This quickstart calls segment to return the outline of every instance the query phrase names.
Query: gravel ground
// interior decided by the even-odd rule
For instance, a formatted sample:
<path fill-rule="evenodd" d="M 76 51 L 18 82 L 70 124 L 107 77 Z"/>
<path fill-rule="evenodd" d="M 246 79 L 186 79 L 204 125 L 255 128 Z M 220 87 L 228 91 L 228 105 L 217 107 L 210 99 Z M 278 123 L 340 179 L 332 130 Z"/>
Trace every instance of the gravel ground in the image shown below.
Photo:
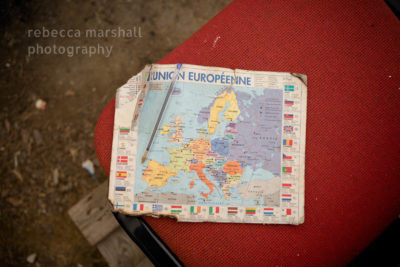
<path fill-rule="evenodd" d="M 67 210 L 80 199 L 107 178 L 100 166 L 95 154 L 93 140 L 96 121 L 105 105 L 113 98 L 116 89 L 147 64 L 156 62 L 181 43 L 227 5 L 231 1 L 158 1 L 152 0 L 128 1 L 32 1 L 2 1 L 0 10 L 1 17 L 0 84 L 0 198 L 0 261 L 7 266 L 31 265 L 42 266 L 78 266 L 107 265 L 100 253 L 85 240 L 67 215 Z M 29 55 L 29 47 L 55 46 L 62 47 L 113 46 L 110 57 L 104 54 L 84 55 L 80 52 L 72 56 L 67 54 Z M 85 38 L 82 34 L 87 29 L 135 29 L 140 37 L 107 37 Z M 45 30 L 57 29 L 60 34 L 62 29 L 73 29 L 81 33 L 81 37 L 44 37 Z M 94 163 L 96 179 L 80 166 L 84 160 L 90 160 Z M 45 109 L 38 109 L 35 105 L 39 98 L 47 103 Z M 41 37 L 33 37 L 33 29 L 41 29 Z"/>

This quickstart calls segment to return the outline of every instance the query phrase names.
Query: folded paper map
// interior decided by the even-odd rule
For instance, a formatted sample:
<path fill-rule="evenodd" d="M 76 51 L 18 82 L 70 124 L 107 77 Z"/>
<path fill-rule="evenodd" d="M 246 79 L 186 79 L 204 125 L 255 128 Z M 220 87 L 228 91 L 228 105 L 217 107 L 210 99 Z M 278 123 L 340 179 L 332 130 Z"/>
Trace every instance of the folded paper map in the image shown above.
<path fill-rule="evenodd" d="M 141 159 L 145 151 L 177 65 L 153 65 L 147 66 L 117 91 L 109 192 L 109 198 L 115 210 L 126 214 L 137 215 L 171 216 L 180 221 L 203 222 L 201 221 L 248 223 L 300 224 L 304 222 L 304 168 L 307 80 L 304 74 L 239 70 L 183 64 L 164 112 L 146 161 L 142 164 Z"/>

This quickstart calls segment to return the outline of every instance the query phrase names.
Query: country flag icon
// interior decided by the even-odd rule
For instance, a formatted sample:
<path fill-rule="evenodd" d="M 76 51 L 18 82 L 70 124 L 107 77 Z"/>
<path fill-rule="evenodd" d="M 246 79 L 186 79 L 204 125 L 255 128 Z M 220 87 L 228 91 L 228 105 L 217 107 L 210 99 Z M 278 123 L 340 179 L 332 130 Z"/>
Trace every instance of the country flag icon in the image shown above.
<path fill-rule="evenodd" d="M 201 212 L 201 206 L 196 206 L 198 207 L 192 206 L 190 208 L 190 213 L 193 214 L 200 214 Z"/>
<path fill-rule="evenodd" d="M 121 207 L 125 207 L 125 205 L 121 204 L 118 203 L 118 201 L 115 205 L 115 208 L 119 209 L 117 208 Z"/>
<path fill-rule="evenodd" d="M 287 92 L 293 92 L 294 90 L 294 85 L 285 85 L 284 87 L 284 91 Z"/>
<path fill-rule="evenodd" d="M 294 105 L 294 101 L 290 100 L 285 100 L 284 104 L 287 105 Z"/>
<path fill-rule="evenodd" d="M 283 183 L 282 186 L 284 188 L 291 188 L 292 186 L 292 184 L 288 183 Z"/>
<path fill-rule="evenodd" d="M 143 211 L 144 207 L 144 204 L 140 204 L 140 205 L 136 203 L 134 204 L 133 205 L 133 210 L 136 211 L 140 211 L 138 210 Z"/>
<path fill-rule="evenodd" d="M 182 211 L 182 206 L 178 205 L 172 205 L 171 208 L 171 213 L 181 213 Z"/>
<path fill-rule="evenodd" d="M 163 209 L 163 205 L 157 204 L 153 204 L 152 207 L 152 211 L 155 212 L 161 212 Z"/>
<path fill-rule="evenodd" d="M 291 201 L 292 197 L 292 195 L 290 194 L 282 194 L 282 201 Z"/>
<path fill-rule="evenodd" d="M 128 161 L 128 156 L 118 156 L 117 159 L 117 163 L 120 165 L 127 165 Z"/>
<path fill-rule="evenodd" d="M 121 186 L 117 186 L 116 188 L 115 186 L 115 191 L 126 191 L 126 187 Z"/>
<path fill-rule="evenodd" d="M 122 149 L 126 149 L 127 145 L 127 142 L 125 141 L 120 141 L 119 144 L 119 148 Z"/>
<path fill-rule="evenodd" d="M 293 144 L 293 140 L 285 139 L 283 139 L 283 146 L 287 147 L 291 147 Z"/>
<path fill-rule="evenodd" d="M 287 133 L 289 133 L 293 132 L 293 126 L 284 126 L 283 130 Z"/>
<path fill-rule="evenodd" d="M 120 128 L 120 135 L 128 135 L 130 131 L 130 129 L 128 128 Z"/>
<path fill-rule="evenodd" d="M 272 208 L 264 208 L 264 214 L 265 216 L 269 216 L 274 215 L 274 209 Z"/>
<path fill-rule="evenodd" d="M 231 215 L 239 213 L 238 212 L 238 208 L 236 207 L 228 207 L 227 211 L 228 209 L 228 215 Z"/>
<path fill-rule="evenodd" d="M 127 176 L 127 172 L 125 171 L 117 171 L 116 174 L 116 178 L 126 178 Z"/>
<path fill-rule="evenodd" d="M 284 115 L 284 119 L 293 119 L 294 117 L 294 115 L 293 114 L 285 113 Z"/>
<path fill-rule="evenodd" d="M 283 159 L 286 160 L 291 160 L 292 158 L 293 157 L 286 154 L 283 154 Z"/>
<path fill-rule="evenodd" d="M 256 209 L 254 208 L 246 208 L 246 215 L 254 215 L 256 213 Z"/>
<path fill-rule="evenodd" d="M 219 209 L 218 205 L 217 207 L 214 207 L 210 206 L 209 209 L 209 213 L 210 215 L 219 214 L 220 209 Z"/>
<path fill-rule="evenodd" d="M 285 173 L 292 173 L 292 167 L 282 167 L 282 172 Z"/>

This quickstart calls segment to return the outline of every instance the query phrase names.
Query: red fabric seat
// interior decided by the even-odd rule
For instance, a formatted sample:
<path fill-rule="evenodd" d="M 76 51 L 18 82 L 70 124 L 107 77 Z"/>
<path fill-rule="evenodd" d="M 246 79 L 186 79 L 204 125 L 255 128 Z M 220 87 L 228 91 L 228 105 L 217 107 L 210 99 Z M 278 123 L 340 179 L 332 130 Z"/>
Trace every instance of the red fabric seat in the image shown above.
<path fill-rule="evenodd" d="M 308 74 L 308 101 L 305 190 L 305 223 L 299 226 L 201 223 L 179 223 L 171 219 L 146 218 L 146 220 L 166 243 L 186 265 L 282 265 L 307 265 L 346 264 L 359 253 L 389 225 L 400 213 L 400 147 L 399 143 L 400 131 L 400 23 L 383 1 L 309 1 L 234 1 L 190 38 L 158 63 L 184 63 L 253 70 L 286 71 Z M 105 172 L 109 172 L 115 101 L 111 101 L 100 116 L 96 129 L 95 140 L 97 154 Z"/>

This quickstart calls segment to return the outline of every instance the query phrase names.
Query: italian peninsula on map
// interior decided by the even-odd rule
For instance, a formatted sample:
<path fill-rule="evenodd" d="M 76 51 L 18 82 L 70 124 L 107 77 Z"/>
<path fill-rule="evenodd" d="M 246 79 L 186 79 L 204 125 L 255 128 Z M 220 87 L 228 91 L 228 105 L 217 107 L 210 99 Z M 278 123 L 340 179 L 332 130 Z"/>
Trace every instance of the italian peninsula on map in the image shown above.
<path fill-rule="evenodd" d="M 279 206 L 281 155 L 282 110 L 282 90 L 263 88 L 227 87 L 215 85 L 196 84 L 177 82 L 175 87 L 146 161 L 142 164 L 139 156 L 136 165 L 135 183 L 134 192 L 136 201 L 154 203 L 165 203 L 221 205 L 241 205 Z M 138 155 L 143 155 L 157 116 L 166 92 L 165 90 L 149 90 L 142 112 L 139 118 Z"/>

